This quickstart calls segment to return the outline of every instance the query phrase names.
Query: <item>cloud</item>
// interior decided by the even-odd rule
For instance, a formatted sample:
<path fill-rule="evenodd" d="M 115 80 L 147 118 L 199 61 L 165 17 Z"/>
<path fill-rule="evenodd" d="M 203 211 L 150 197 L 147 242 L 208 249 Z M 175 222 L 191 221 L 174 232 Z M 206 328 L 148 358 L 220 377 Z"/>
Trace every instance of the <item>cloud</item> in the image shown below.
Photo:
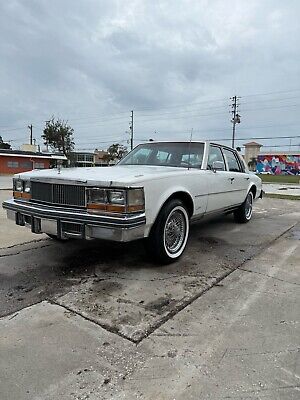
<path fill-rule="evenodd" d="M 108 140 L 125 139 L 131 109 L 140 110 L 136 112 L 136 136 L 141 139 L 156 135 L 165 139 L 183 136 L 193 127 L 201 136 L 219 138 L 230 136 L 229 97 L 235 94 L 244 96 L 241 100 L 242 124 L 237 128 L 241 135 L 263 136 L 293 133 L 297 130 L 296 105 L 299 100 L 300 92 L 289 92 L 300 88 L 299 75 L 300 57 L 297 50 L 299 43 L 299 29 L 298 19 L 300 4 L 293 0 L 287 4 L 280 1 L 231 1 L 230 6 L 222 0 L 143 1 L 83 0 L 76 1 L 12 0 L 0 3 L 0 77 L 2 82 L 0 92 L 0 130 L 5 139 L 17 139 L 17 145 L 27 138 L 26 125 L 33 121 L 35 136 L 40 136 L 44 121 L 53 114 L 69 120 L 75 130 L 75 139 L 80 147 L 105 147 Z M 249 93 L 287 92 L 252 98 Z M 281 129 L 283 115 L 290 127 L 288 132 Z"/>

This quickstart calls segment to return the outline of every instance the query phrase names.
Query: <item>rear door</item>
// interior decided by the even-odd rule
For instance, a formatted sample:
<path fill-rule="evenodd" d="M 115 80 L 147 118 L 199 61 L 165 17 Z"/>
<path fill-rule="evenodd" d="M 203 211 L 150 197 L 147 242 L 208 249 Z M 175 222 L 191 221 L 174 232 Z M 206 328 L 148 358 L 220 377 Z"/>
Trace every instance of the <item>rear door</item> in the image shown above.
<path fill-rule="evenodd" d="M 230 193 L 231 191 L 230 201 L 231 205 L 236 205 L 240 204 L 244 201 L 246 197 L 249 184 L 249 176 L 244 171 L 244 167 L 236 153 L 232 150 L 228 148 L 223 148 L 223 155 L 224 153 L 226 163 L 228 180 L 230 183 Z"/>

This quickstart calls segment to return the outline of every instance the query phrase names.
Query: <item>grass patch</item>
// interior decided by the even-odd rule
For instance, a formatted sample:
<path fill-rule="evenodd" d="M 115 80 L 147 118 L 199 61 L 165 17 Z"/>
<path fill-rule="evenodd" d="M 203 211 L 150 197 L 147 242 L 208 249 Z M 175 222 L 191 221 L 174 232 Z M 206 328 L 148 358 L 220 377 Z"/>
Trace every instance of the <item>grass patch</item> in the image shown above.
<path fill-rule="evenodd" d="M 299 184 L 300 182 L 300 178 L 299 176 L 287 175 L 274 175 L 262 174 L 257 175 L 261 178 L 264 183 L 284 183 Z"/>
<path fill-rule="evenodd" d="M 298 195 L 290 195 L 276 194 L 272 193 L 274 194 L 268 193 L 270 194 L 265 193 L 263 197 L 274 198 L 278 199 L 291 200 L 300 200 L 300 196 Z"/>

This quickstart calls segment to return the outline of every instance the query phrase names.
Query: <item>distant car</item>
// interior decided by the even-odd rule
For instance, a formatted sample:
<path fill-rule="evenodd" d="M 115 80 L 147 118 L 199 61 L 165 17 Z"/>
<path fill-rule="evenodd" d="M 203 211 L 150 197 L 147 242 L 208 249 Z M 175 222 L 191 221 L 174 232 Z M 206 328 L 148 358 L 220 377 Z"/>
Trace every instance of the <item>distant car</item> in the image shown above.
<path fill-rule="evenodd" d="M 243 160 L 235 150 L 215 143 L 214 142 L 152 142 L 139 145 L 115 166 L 103 168 L 86 168 L 33 171 L 16 175 L 14 179 L 13 199 L 4 202 L 3 206 L 7 211 L 7 215 L 19 225 L 28 227 L 35 233 L 47 233 L 50 237 L 65 240 L 69 238 L 89 239 L 96 238 L 125 242 L 144 238 L 152 255 L 162 263 L 168 263 L 176 260 L 182 255 L 188 239 L 190 222 L 208 215 L 233 212 L 237 222 L 245 223 L 251 220 L 253 201 L 262 195 L 262 186 L 260 178 L 248 170 Z"/>

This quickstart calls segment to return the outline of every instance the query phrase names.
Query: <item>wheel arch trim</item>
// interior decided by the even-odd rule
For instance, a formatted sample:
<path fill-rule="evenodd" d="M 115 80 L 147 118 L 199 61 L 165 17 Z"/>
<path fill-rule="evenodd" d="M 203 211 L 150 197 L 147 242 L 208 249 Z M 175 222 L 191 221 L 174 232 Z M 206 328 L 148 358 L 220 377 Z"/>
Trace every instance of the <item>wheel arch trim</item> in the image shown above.
<path fill-rule="evenodd" d="M 149 235 L 161 211 L 167 202 L 173 199 L 177 199 L 181 200 L 185 203 L 188 213 L 190 219 L 194 213 L 195 207 L 194 201 L 192 196 L 186 189 L 182 188 L 176 188 L 176 190 L 168 191 L 164 193 L 159 202 L 160 206 L 157 208 L 153 221 L 149 230 Z"/>

